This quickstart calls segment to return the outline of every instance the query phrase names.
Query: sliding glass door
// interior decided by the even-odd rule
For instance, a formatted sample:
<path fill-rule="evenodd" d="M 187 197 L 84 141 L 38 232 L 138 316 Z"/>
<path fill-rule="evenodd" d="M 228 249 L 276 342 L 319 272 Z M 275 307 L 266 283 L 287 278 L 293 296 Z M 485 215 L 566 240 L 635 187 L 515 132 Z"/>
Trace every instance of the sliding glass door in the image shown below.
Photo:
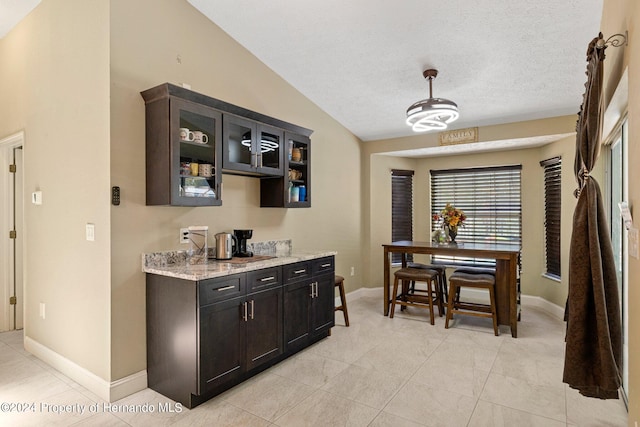
<path fill-rule="evenodd" d="M 627 157 L 627 125 L 626 118 L 610 140 L 611 142 L 607 147 L 608 158 L 607 167 L 607 180 L 606 185 L 611 239 L 616 267 L 622 315 L 623 335 L 623 387 L 628 397 L 628 288 L 627 265 L 627 234 L 620 212 L 619 203 L 628 200 L 627 179 L 628 172 Z"/>

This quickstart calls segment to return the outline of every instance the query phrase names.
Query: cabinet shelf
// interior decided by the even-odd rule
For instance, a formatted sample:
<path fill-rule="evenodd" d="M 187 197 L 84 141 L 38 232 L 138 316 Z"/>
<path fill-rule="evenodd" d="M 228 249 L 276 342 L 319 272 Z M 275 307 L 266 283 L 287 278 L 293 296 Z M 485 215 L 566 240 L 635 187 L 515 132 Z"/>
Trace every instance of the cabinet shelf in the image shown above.
<path fill-rule="evenodd" d="M 179 143 L 184 144 L 200 147 L 207 148 L 211 148 L 211 145 L 208 143 L 199 143 L 192 141 L 179 140 Z"/>
<path fill-rule="evenodd" d="M 145 101 L 146 125 L 146 205 L 201 206 L 221 205 L 222 173 L 256 177 L 261 179 L 261 207 L 309 207 L 310 169 L 309 137 L 311 130 L 218 100 L 169 83 L 140 92 Z M 215 195 L 210 197 L 184 197 L 180 183 L 184 178 L 196 176 L 180 174 L 182 161 L 212 165 L 213 177 L 205 177 Z M 307 195 L 305 203 L 290 205 L 288 196 L 290 180 L 285 175 L 289 168 L 302 171 L 302 177 L 292 183 L 297 186 L 305 184 Z M 180 139 L 180 131 L 186 128 L 191 132 L 200 132 L 208 138 L 206 143 Z M 287 147 L 300 150 L 301 157 L 299 161 L 290 161 L 285 153 Z"/>

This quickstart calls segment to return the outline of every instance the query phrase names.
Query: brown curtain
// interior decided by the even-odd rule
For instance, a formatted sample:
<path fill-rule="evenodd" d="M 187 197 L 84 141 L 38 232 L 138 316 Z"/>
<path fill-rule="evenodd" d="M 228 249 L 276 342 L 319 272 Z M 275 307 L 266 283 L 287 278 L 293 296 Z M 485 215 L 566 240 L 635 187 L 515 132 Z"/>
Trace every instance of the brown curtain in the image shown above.
<path fill-rule="evenodd" d="M 569 276 L 569 289 L 565 317 L 567 323 L 565 359 L 563 381 L 586 396 L 607 399 L 618 399 L 618 390 L 621 385 L 621 356 L 622 352 L 621 321 L 617 280 L 608 224 L 599 186 L 595 179 L 589 176 L 599 154 L 601 128 L 604 46 L 598 48 L 596 43 L 603 38 L 601 34 L 589 44 L 587 55 L 587 84 L 577 124 L 576 155 L 574 169 L 579 188 L 574 192 L 578 200 L 574 215 L 570 251 Z"/>

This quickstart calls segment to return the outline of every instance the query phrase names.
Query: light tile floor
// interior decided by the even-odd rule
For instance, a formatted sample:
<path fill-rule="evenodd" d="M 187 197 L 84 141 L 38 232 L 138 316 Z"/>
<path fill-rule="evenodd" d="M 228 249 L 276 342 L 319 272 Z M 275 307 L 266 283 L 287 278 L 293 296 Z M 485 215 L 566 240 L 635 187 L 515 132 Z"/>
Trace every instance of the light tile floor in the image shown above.
<path fill-rule="evenodd" d="M 0 333 L 0 401 L 16 404 L 0 408 L 0 426 L 153 426 L 168 425 L 191 426 L 531 426 L 627 426 L 627 414 L 622 400 L 606 401 L 586 398 L 562 383 L 564 323 L 535 308 L 525 307 L 517 339 L 512 338 L 507 327 L 494 337 L 490 320 L 458 316 L 448 330 L 444 330 L 444 318 L 436 317 L 436 326 L 430 326 L 425 310 L 411 308 L 392 319 L 382 316 L 380 298 L 367 297 L 349 302 L 350 328 L 344 327 L 342 313 L 336 313 L 336 325 L 331 336 L 219 396 L 191 410 L 177 408 L 173 402 L 148 388 L 108 406 L 104 401 L 25 351 L 21 331 Z M 127 407 L 138 408 L 138 412 L 123 412 L 114 410 Z"/>

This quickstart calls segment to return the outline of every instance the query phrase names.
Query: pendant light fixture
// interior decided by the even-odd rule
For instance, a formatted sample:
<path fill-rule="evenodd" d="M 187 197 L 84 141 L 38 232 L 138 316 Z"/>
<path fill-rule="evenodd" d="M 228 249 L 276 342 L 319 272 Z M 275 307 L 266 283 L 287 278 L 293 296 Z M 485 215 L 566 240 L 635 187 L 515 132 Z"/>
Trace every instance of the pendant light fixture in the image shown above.
<path fill-rule="evenodd" d="M 434 130 L 442 130 L 446 129 L 448 124 L 456 120 L 459 116 L 457 104 L 449 100 L 441 98 L 432 98 L 432 81 L 437 76 L 438 72 L 436 69 L 428 69 L 423 72 L 423 76 L 429 81 L 429 98 L 416 102 L 407 109 L 407 117 L 406 121 L 407 125 L 411 126 L 414 132 L 424 132 Z"/>

